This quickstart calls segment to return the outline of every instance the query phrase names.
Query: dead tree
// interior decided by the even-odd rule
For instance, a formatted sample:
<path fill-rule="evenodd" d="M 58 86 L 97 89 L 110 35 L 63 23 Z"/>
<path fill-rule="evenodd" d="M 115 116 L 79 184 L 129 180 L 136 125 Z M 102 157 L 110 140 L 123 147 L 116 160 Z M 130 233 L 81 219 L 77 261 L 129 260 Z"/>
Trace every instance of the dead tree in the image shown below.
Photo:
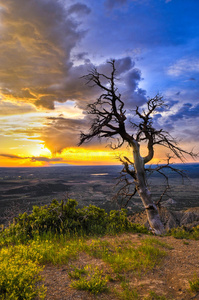
<path fill-rule="evenodd" d="M 146 108 L 141 111 L 138 106 L 135 110 L 134 115 L 140 122 L 130 120 L 131 126 L 131 130 L 127 124 L 127 116 L 125 108 L 125 104 L 115 84 L 117 79 L 116 75 L 115 60 L 108 61 L 112 68 L 110 76 L 99 73 L 95 67 L 91 72 L 83 77 L 88 84 L 97 85 L 103 92 L 94 103 L 89 104 L 87 113 L 93 116 L 89 134 L 81 133 L 79 145 L 89 141 L 95 137 L 102 138 L 113 138 L 118 141 L 115 149 L 120 147 L 125 143 L 132 149 L 133 161 L 126 157 L 119 158 L 123 165 L 123 181 L 124 185 L 122 191 L 127 191 L 125 196 L 133 197 L 134 194 L 138 193 L 145 208 L 150 226 L 155 234 L 159 235 L 164 233 L 164 227 L 160 219 L 156 204 L 153 202 L 150 191 L 147 185 L 145 165 L 151 161 L 154 156 L 154 148 L 156 144 L 167 148 L 178 158 L 182 160 L 186 154 L 194 156 L 193 152 L 188 152 L 179 147 L 175 139 L 171 137 L 169 133 L 161 129 L 155 129 L 153 126 L 153 116 L 159 109 L 165 106 L 162 96 L 157 95 L 153 98 L 148 100 L 146 104 Z M 140 155 L 140 147 L 143 141 L 147 144 L 148 154 L 144 157 Z M 129 182 L 126 176 L 127 174 L 132 178 L 135 189 L 128 195 Z M 161 173 L 162 169 L 167 167 L 172 168 L 168 162 L 165 166 L 157 166 L 156 171 Z"/>

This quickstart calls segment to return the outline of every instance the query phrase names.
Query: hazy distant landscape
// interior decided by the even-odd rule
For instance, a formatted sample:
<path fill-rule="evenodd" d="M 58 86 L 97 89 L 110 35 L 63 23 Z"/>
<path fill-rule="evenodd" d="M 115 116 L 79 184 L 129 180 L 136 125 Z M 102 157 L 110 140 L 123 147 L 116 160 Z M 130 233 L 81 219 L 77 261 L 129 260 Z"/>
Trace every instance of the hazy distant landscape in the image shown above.
<path fill-rule="evenodd" d="M 115 186 L 116 181 L 122 166 L 67 166 L 65 167 L 31 168 L 0 168 L 0 223 L 4 223 L 4 216 L 7 210 L 13 207 L 23 208 L 28 207 L 31 209 L 32 205 L 42 205 L 50 203 L 52 199 L 65 200 L 69 198 L 76 199 L 81 207 L 91 204 L 104 208 L 108 210 L 118 208 L 112 199 L 116 191 Z M 199 164 L 186 164 L 176 166 L 187 171 L 189 178 L 183 183 L 181 178 L 175 174 L 171 173 L 170 176 L 171 191 L 163 199 L 164 205 L 170 206 L 174 209 L 182 209 L 199 206 Z M 153 198 L 157 200 L 164 190 L 165 180 L 158 175 L 154 175 L 149 180 L 151 187 Z M 138 197 L 135 197 L 133 201 L 128 206 L 129 211 L 137 211 L 143 208 Z"/>

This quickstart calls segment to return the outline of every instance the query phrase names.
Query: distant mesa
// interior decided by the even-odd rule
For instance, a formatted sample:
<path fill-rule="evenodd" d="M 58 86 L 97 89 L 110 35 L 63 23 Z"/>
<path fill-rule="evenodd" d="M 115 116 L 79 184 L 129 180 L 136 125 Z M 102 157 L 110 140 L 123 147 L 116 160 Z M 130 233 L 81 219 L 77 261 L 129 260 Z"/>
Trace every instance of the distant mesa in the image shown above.
<path fill-rule="evenodd" d="M 74 166 L 72 164 L 62 163 L 58 164 L 49 164 L 49 167 L 57 167 L 70 166 Z"/>
<path fill-rule="evenodd" d="M 105 176 L 109 174 L 110 173 L 98 173 L 94 174 L 90 174 L 93 176 Z"/>
<path fill-rule="evenodd" d="M 177 202 L 171 198 L 170 198 L 166 201 L 164 201 L 164 206 L 171 205 L 175 205 Z"/>

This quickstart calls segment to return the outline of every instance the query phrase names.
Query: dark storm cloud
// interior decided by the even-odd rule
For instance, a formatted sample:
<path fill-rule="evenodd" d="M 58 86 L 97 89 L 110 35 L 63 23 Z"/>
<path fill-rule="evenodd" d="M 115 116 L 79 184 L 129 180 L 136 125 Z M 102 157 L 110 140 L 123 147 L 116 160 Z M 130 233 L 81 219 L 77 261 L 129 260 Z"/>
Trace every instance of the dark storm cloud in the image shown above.
<path fill-rule="evenodd" d="M 47 119 L 46 126 L 42 132 L 41 139 L 45 142 L 45 146 L 53 152 L 53 153 L 60 152 L 64 149 L 70 147 L 76 147 L 79 142 L 81 132 L 88 132 L 92 122 L 89 115 L 85 113 L 85 117 L 82 119 L 73 119 L 65 118 L 61 116 L 57 118 L 53 117 Z M 116 83 L 118 87 L 118 92 L 122 94 L 122 100 L 124 101 L 127 111 L 134 109 L 136 105 L 143 105 L 146 101 L 146 91 L 138 87 L 141 77 L 141 73 L 138 69 L 134 68 L 134 63 L 128 56 L 127 58 L 119 59 L 115 61 L 117 72 L 117 79 Z M 81 65 L 73 68 L 74 74 L 67 83 L 69 90 L 64 92 L 68 93 L 71 92 L 71 95 L 68 94 L 69 99 L 75 96 L 77 105 L 86 111 L 86 105 L 90 102 L 95 101 L 96 99 L 102 91 L 97 86 L 91 87 L 84 82 L 84 88 L 82 84 L 80 93 L 79 85 L 79 81 L 74 80 L 76 75 L 85 72 L 85 65 Z M 110 77 L 111 70 L 111 64 L 105 63 L 98 66 L 97 70 Z M 89 144 L 93 147 L 96 143 L 95 139 Z M 94 66 L 88 65 L 92 68 Z M 88 70 L 84 74 L 89 72 Z"/>
<path fill-rule="evenodd" d="M 115 61 L 116 75 L 119 76 L 124 73 L 131 70 L 135 65 L 135 63 L 132 59 L 132 58 L 127 56 L 127 57 L 122 58 L 118 59 L 115 59 Z M 99 72 L 104 74 L 109 75 L 111 74 L 112 70 L 111 64 L 108 63 L 111 59 L 98 66 L 97 68 Z"/>
<path fill-rule="evenodd" d="M 90 86 L 93 84 L 87 84 L 86 80 L 82 76 L 89 73 L 94 69 L 94 65 L 90 63 L 72 67 L 69 73 L 71 75 L 62 81 L 61 85 L 65 95 L 64 99 L 68 99 L 75 100 L 79 108 L 85 110 L 88 103 L 94 101 L 99 95 L 103 91 L 97 86 Z M 144 100 L 143 95 L 145 91 L 138 89 L 139 82 L 141 79 L 141 73 L 138 69 L 134 68 L 135 62 L 129 57 L 125 57 L 123 58 L 115 60 L 116 74 L 116 85 L 118 86 L 119 92 L 123 95 L 124 92 L 124 100 L 128 98 L 135 100 L 135 104 L 143 104 Z M 106 60 L 106 62 L 96 66 L 99 73 L 111 76 L 112 69 L 110 64 Z M 103 83 L 106 84 L 105 80 Z M 56 85 L 54 88 L 56 89 Z"/>
<path fill-rule="evenodd" d="M 125 86 L 123 89 L 122 96 L 126 106 L 126 108 L 133 109 L 137 106 L 141 106 L 142 105 L 147 101 L 146 96 L 146 91 L 140 88 L 139 87 L 139 83 L 142 79 L 140 70 L 136 68 L 131 69 L 128 73 L 124 75 L 123 79 L 125 84 Z"/>
<path fill-rule="evenodd" d="M 72 52 L 77 44 L 85 34 L 85 31 L 80 31 L 81 16 L 90 13 L 90 8 L 83 4 L 78 2 L 69 7 L 65 7 L 63 1 L 45 0 L 6 0 L 8 1 L 0 0 L 1 25 L 0 30 L 1 39 L 0 48 L 0 72 L 1 92 L 3 96 L 2 100 L 12 99 L 30 103 L 42 108 L 54 109 L 54 102 L 64 102 L 68 100 L 75 100 L 80 108 L 85 109 L 87 102 L 94 99 L 100 92 L 98 88 L 90 88 L 81 77 L 90 71 L 94 67 L 86 53 L 83 51 L 76 55 L 76 59 L 83 60 L 81 65 L 74 65 L 72 61 Z M 117 75 L 122 78 L 123 74 L 130 72 L 128 76 L 132 77 L 131 84 L 126 79 L 127 88 L 123 89 L 125 93 L 125 97 L 131 97 L 135 94 L 136 103 L 143 102 L 143 92 L 135 92 L 139 79 L 138 70 L 133 69 L 135 64 L 129 56 L 116 60 Z M 105 63 L 98 66 L 99 72 L 110 72 L 110 66 Z M 79 15 L 78 22 L 74 14 Z"/>
<path fill-rule="evenodd" d="M 126 86 L 128 89 L 129 90 L 135 91 L 135 90 L 138 86 L 139 82 L 141 79 L 141 72 L 140 70 L 135 68 L 136 69 L 131 70 L 125 77 L 124 79 L 125 81 Z"/>
<path fill-rule="evenodd" d="M 90 12 L 90 9 L 85 5 L 78 3 L 74 4 L 70 8 L 64 9 L 63 2 L 51 0 L 16 0 L 0 0 L 0 7 L 1 22 L 0 33 L 1 37 L 0 50 L 0 82 L 3 89 L 2 93 L 5 98 L 10 98 L 11 94 L 15 98 L 28 102 L 34 103 L 52 109 L 54 100 L 62 102 L 66 100 L 64 95 L 64 91 L 62 85 L 63 78 L 67 79 L 70 75 L 69 73 L 72 66 L 70 59 L 71 50 L 75 47 L 76 43 L 84 36 L 84 32 L 79 30 L 77 22 L 71 17 L 71 13 L 84 14 Z"/>
<path fill-rule="evenodd" d="M 81 131 L 87 131 L 89 127 L 89 121 L 86 119 L 71 119 L 60 117 L 56 118 L 52 117 L 47 119 L 48 123 L 47 121 L 46 127 L 47 126 L 42 132 L 41 137 L 44 142 L 45 142 L 45 146 L 49 149 L 54 153 L 60 152 L 65 148 L 72 147 L 76 147 L 79 142 L 80 136 Z"/>
<path fill-rule="evenodd" d="M 81 53 L 76 53 L 78 54 L 74 55 L 74 58 L 78 60 L 78 61 L 81 60 L 85 60 L 88 55 L 88 52 L 79 52 Z"/>
<path fill-rule="evenodd" d="M 169 118 L 172 122 L 182 119 L 186 119 L 190 118 L 190 119 L 199 117 L 199 103 L 194 106 L 190 103 L 185 103 L 176 113 L 171 115 Z"/>
<path fill-rule="evenodd" d="M 176 112 L 172 114 L 166 115 L 161 114 L 162 111 L 167 112 L 169 112 L 173 110 L 173 106 L 180 103 L 178 101 L 171 100 L 166 102 L 168 106 L 164 109 L 159 111 L 161 112 L 153 116 L 153 121 L 154 127 L 158 129 L 162 128 L 167 131 L 173 134 L 179 138 L 183 138 L 183 140 L 190 141 L 194 141 L 193 136 L 197 137 L 196 136 L 197 129 L 197 125 L 199 118 L 199 103 L 194 106 L 194 105 L 190 103 L 186 103 L 181 106 Z M 176 110 L 176 106 L 174 109 Z"/>
<path fill-rule="evenodd" d="M 55 118 L 48 118 L 47 121 L 46 126 L 41 134 L 41 139 L 45 142 L 45 146 L 50 149 L 53 153 L 60 152 L 65 148 L 72 147 L 76 147 L 79 141 L 81 131 L 88 132 L 90 126 L 92 122 L 89 117 L 85 112 L 85 117 L 82 119 L 73 119 L 61 117 Z M 124 58 L 115 60 L 116 72 L 116 78 L 117 76 L 116 84 L 118 87 L 118 92 L 122 94 L 122 100 L 124 101 L 126 109 L 134 109 L 136 105 L 141 105 L 146 102 L 146 91 L 138 87 L 141 79 L 141 72 L 136 68 L 134 68 L 135 64 L 129 56 Z M 80 75 L 89 73 L 95 67 L 91 64 L 87 65 L 82 65 L 71 68 L 70 76 L 65 83 L 65 93 L 68 99 L 71 99 L 76 101 L 77 106 L 86 111 L 88 103 L 94 102 L 102 91 L 98 86 L 92 86 L 92 83 L 87 85 L 85 79 L 80 79 Z M 106 62 L 97 66 L 97 70 L 101 73 L 111 77 L 112 68 L 110 64 Z M 94 139 L 90 145 L 95 145 L 96 141 Z M 102 84 L 107 84 L 106 79 Z M 79 77 L 78 79 L 77 73 Z"/>
<path fill-rule="evenodd" d="M 92 10 L 85 5 L 86 4 L 79 3 L 75 3 L 75 4 L 71 6 L 68 10 L 69 14 L 76 13 L 74 14 L 82 15 L 89 14 L 91 11 Z"/>
<path fill-rule="evenodd" d="M 116 76 L 116 81 L 115 81 L 117 88 L 118 86 L 118 91 L 121 95 L 121 99 L 124 101 L 126 110 L 127 109 L 132 109 L 145 103 L 146 101 L 146 91 L 140 88 L 139 89 L 139 84 L 142 79 L 141 75 L 141 71 L 139 69 L 135 68 L 135 62 L 129 57 L 123 57 L 125 58 L 115 60 Z M 101 64 L 98 68 L 99 72 L 104 74 L 110 76 L 110 75 L 112 71 L 111 66 L 110 64 L 106 62 L 107 63 Z"/>

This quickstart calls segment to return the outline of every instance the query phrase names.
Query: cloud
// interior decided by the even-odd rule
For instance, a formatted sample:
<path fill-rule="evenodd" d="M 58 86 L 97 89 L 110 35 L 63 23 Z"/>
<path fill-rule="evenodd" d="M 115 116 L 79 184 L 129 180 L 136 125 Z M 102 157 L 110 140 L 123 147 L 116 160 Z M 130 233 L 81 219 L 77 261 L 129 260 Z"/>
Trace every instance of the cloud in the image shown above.
<path fill-rule="evenodd" d="M 146 101 L 146 91 L 140 88 L 139 89 L 139 84 L 142 79 L 141 72 L 138 68 L 135 68 L 135 62 L 129 57 L 124 57 L 126 58 L 119 59 L 115 61 L 116 73 L 116 79 L 117 77 L 116 83 L 119 93 L 122 95 L 121 98 L 125 103 L 125 107 L 126 109 L 130 109 L 134 108 L 138 105 L 139 106 L 145 103 Z M 102 65 L 98 68 L 101 73 L 108 74 L 110 75 L 111 70 L 110 65 L 106 63 Z"/>
<path fill-rule="evenodd" d="M 82 61 L 82 60 L 86 62 L 84 63 L 88 63 L 91 61 L 86 57 L 88 56 L 88 52 L 83 52 L 85 51 L 81 52 L 80 52 L 74 55 L 74 59 L 77 61 Z"/>
<path fill-rule="evenodd" d="M 45 142 L 45 146 L 53 153 L 61 152 L 63 149 L 73 147 L 77 147 L 77 145 L 79 141 L 81 131 L 87 131 L 89 126 L 89 122 L 86 118 L 84 119 L 71 119 L 60 117 L 50 118 L 47 119 L 46 127 L 43 130 L 41 134 L 41 139 Z"/>
<path fill-rule="evenodd" d="M 61 158 L 54 158 L 40 157 L 36 157 L 32 156 L 34 157 L 28 157 L 28 159 L 29 159 L 33 162 L 39 161 L 44 162 L 56 162 L 63 161 L 63 159 Z"/>
<path fill-rule="evenodd" d="M 23 114 L 31 112 L 35 112 L 36 110 L 34 106 L 30 104 L 17 101 L 13 102 L 11 101 L 4 101 L 0 100 L 0 116 L 6 116 L 10 115 Z"/>
<path fill-rule="evenodd" d="M 46 125 L 41 134 L 41 139 L 45 142 L 45 146 L 54 153 L 63 151 L 63 149 L 71 147 L 76 147 L 79 141 L 81 131 L 84 132 L 88 132 L 91 124 L 91 116 L 86 114 L 87 104 L 95 101 L 102 91 L 98 86 L 92 86 L 91 88 L 92 83 L 87 85 L 85 80 L 77 80 L 77 74 L 88 74 L 94 66 L 91 64 L 86 65 L 81 65 L 71 68 L 71 76 L 67 80 L 65 93 L 69 99 L 75 99 L 77 106 L 84 110 L 85 117 L 80 119 L 74 119 L 61 117 L 49 118 L 48 117 Z M 140 88 L 139 87 L 139 83 L 142 79 L 140 70 L 134 67 L 136 63 L 129 57 L 125 57 L 120 59 L 115 59 L 116 75 L 117 79 L 116 84 L 118 88 L 118 92 L 122 94 L 122 99 L 125 104 L 125 109 L 129 109 L 132 110 L 137 105 L 141 105 L 146 102 L 146 91 Z M 106 62 L 96 66 L 99 73 L 110 76 L 112 71 L 112 66 Z M 97 143 L 94 138 L 89 145 L 93 146 Z M 102 84 L 106 84 L 105 80 Z"/>
<path fill-rule="evenodd" d="M 3 157 L 4 157 L 12 159 L 24 159 L 21 157 L 16 155 L 6 154 L 1 153 L 0 156 Z"/>
<path fill-rule="evenodd" d="M 171 133 L 171 131 L 173 135 L 178 137 L 178 139 L 182 138 L 183 140 L 187 141 L 191 140 L 194 134 L 196 138 L 197 127 L 197 123 L 199 119 L 199 102 L 194 105 L 191 103 L 185 103 L 179 107 L 180 101 L 170 100 L 165 103 L 169 106 L 163 111 L 167 113 L 162 113 L 162 111 L 161 110 L 159 114 L 155 114 L 153 117 L 153 121 L 155 128 L 160 129 L 161 128 Z M 176 111 L 173 114 L 172 111 Z M 190 133 L 190 138 L 189 136 Z"/>
<path fill-rule="evenodd" d="M 9 99 L 11 96 L 16 99 L 40 105 L 49 109 L 53 108 L 53 101 L 57 100 L 62 102 L 67 100 L 64 96 L 64 90 L 61 85 L 63 78 L 67 79 L 70 75 L 69 73 L 72 66 L 70 59 L 71 51 L 84 35 L 85 31 L 80 31 L 77 21 L 70 14 L 86 14 L 91 11 L 86 5 L 77 3 L 66 9 L 62 1 L 46 0 L 17 0 L 19 1 L 11 0 L 0 0 L 1 9 L 0 12 L 1 22 L 0 33 L 1 37 L 0 50 L 0 79 L 2 90 L 3 99 Z M 60 86 L 60 88 L 54 89 L 55 86 Z"/>
<path fill-rule="evenodd" d="M 143 89 L 139 88 L 139 83 L 142 79 L 140 70 L 136 68 L 132 68 L 128 73 L 124 74 L 123 78 L 122 78 L 125 85 L 124 86 L 121 91 L 123 101 L 125 102 L 125 107 L 128 109 L 133 109 L 137 106 L 142 106 L 147 100 L 146 95 L 146 91 Z"/>
<path fill-rule="evenodd" d="M 39 156 L 41 157 L 32 156 L 24 157 L 16 155 L 6 154 L 0 153 L 1 158 L 2 157 L 5 157 L 11 159 L 15 159 L 22 160 L 27 159 L 33 162 L 39 161 L 42 162 L 56 162 L 63 161 L 63 159 L 61 158 L 50 158 Z"/>
<path fill-rule="evenodd" d="M 182 119 L 186 119 L 195 118 L 199 117 L 199 103 L 198 103 L 194 106 L 190 103 L 185 103 L 176 113 L 169 116 L 169 119 L 174 122 L 175 121 Z"/>
<path fill-rule="evenodd" d="M 82 15 L 85 16 L 83 15 L 88 14 L 92 11 L 91 10 L 87 5 L 80 3 L 75 3 L 74 5 L 70 6 L 69 10 L 68 8 L 68 13 L 70 14 L 74 13 L 78 15 Z"/>
<path fill-rule="evenodd" d="M 89 72 L 93 66 L 86 51 L 79 52 L 75 55 L 73 52 L 76 46 L 85 35 L 85 30 L 81 29 L 81 17 L 90 13 L 90 8 L 86 5 L 78 2 L 70 6 L 66 6 L 65 1 L 43 0 L 7 0 L 8 1 L 0 0 L 0 5 L 3 7 L 0 11 L 1 22 L 0 33 L 1 38 L 0 49 L 0 77 L 2 101 L 20 101 L 34 105 L 39 108 L 54 109 L 54 105 L 55 101 L 62 103 L 68 100 L 76 100 L 77 104 L 80 108 L 85 109 L 87 103 L 101 92 L 97 87 L 90 88 L 81 77 Z M 118 76 L 133 69 L 135 64 L 129 56 L 116 60 L 116 67 Z M 105 63 L 98 65 L 99 70 L 105 72 L 111 68 Z M 134 85 L 129 90 L 132 96 L 134 90 Z M 73 59 L 77 59 L 82 63 L 77 65 Z M 135 98 L 139 98 L 140 93 L 136 93 Z"/>
<path fill-rule="evenodd" d="M 61 117 L 49 118 L 48 117 L 46 125 L 41 134 L 41 139 L 45 142 L 45 146 L 54 153 L 63 151 L 63 149 L 71 147 L 76 147 L 79 141 L 81 131 L 84 132 L 88 132 L 91 122 L 90 116 L 85 113 L 85 117 L 80 119 L 74 119 Z M 132 110 L 137 105 L 143 105 L 146 101 L 146 91 L 139 88 L 139 83 L 142 79 L 140 69 L 134 68 L 135 64 L 129 56 L 124 58 L 115 60 L 116 72 L 116 78 L 117 76 L 116 84 L 118 87 L 118 92 L 122 94 L 122 99 L 125 104 L 125 109 L 129 109 Z M 77 106 L 86 111 L 88 103 L 94 102 L 102 91 L 98 86 L 91 87 L 90 85 L 86 85 L 86 81 L 81 81 L 82 85 L 80 83 L 76 78 L 77 74 L 88 74 L 89 70 L 93 68 L 93 65 L 89 64 L 89 68 L 86 70 L 87 65 L 82 65 L 75 67 L 71 70 L 71 75 L 67 82 L 67 89 L 65 92 L 69 99 L 75 99 Z M 97 71 L 110 77 L 112 69 L 110 64 L 106 62 L 97 66 Z M 90 144 L 92 147 L 97 143 L 94 138 Z"/>
<path fill-rule="evenodd" d="M 114 59 L 115 61 L 116 75 L 119 76 L 124 73 L 128 72 L 129 71 L 135 66 L 135 62 L 134 61 L 133 62 L 131 57 L 127 56 L 122 58 Z M 100 65 L 97 67 L 100 73 L 103 73 L 107 75 L 110 75 L 112 71 L 112 65 L 107 62 L 111 60 L 109 60 L 104 63 Z"/>
<path fill-rule="evenodd" d="M 191 58 L 184 58 L 180 59 L 174 64 L 170 66 L 167 70 L 167 72 L 169 75 L 177 77 L 177 76 L 186 75 L 192 73 L 199 73 L 199 58 L 197 57 L 193 57 Z"/>
<path fill-rule="evenodd" d="M 70 76 L 62 81 L 62 86 L 66 99 L 75 100 L 79 108 L 85 110 L 88 103 L 94 101 L 103 91 L 97 86 L 87 85 L 85 79 L 80 77 L 89 73 L 95 66 L 91 63 L 87 64 L 82 64 L 78 66 L 74 66 L 70 71 Z M 134 67 L 136 63 L 129 57 L 123 57 L 125 58 L 115 59 L 116 75 L 117 79 L 116 84 L 118 87 L 121 94 L 125 93 L 124 99 L 128 97 L 132 99 L 132 95 L 134 94 L 134 100 L 136 104 L 143 103 L 143 95 L 139 92 L 134 92 L 138 88 L 139 82 L 141 79 L 141 71 Z M 96 67 L 99 73 L 106 74 L 104 75 L 110 76 L 112 71 L 111 65 L 107 62 L 97 65 Z"/>

